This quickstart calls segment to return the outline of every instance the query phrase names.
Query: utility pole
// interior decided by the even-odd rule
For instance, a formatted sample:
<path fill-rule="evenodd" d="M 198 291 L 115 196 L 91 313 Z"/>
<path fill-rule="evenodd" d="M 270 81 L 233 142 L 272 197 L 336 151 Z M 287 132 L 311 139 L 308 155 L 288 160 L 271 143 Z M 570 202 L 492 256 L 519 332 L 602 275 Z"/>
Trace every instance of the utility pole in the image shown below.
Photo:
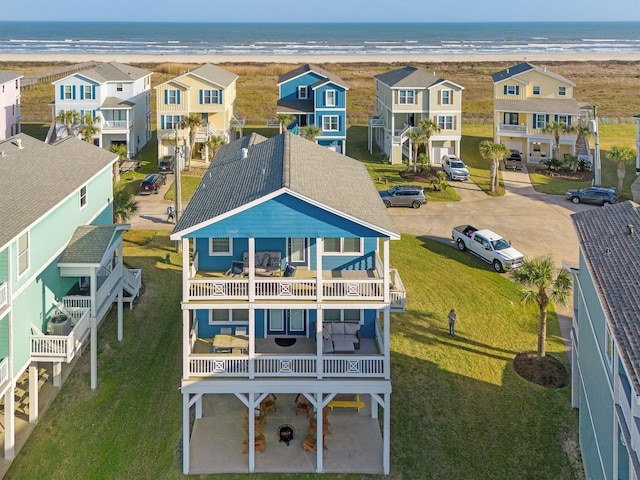
<path fill-rule="evenodd" d="M 175 133 L 175 142 L 174 177 L 174 184 L 175 196 L 174 200 L 175 206 L 175 223 L 177 224 L 179 219 L 181 216 L 181 170 L 182 166 L 181 157 L 179 153 L 178 136 L 178 130 L 176 126 Z M 176 252 L 181 253 L 181 242 L 179 239 L 176 243 Z"/>
<path fill-rule="evenodd" d="M 598 107 L 594 105 L 593 108 L 593 119 L 590 123 L 590 129 L 594 135 L 594 183 L 597 187 L 601 185 L 601 166 L 599 145 L 598 124 L 597 109 Z"/>

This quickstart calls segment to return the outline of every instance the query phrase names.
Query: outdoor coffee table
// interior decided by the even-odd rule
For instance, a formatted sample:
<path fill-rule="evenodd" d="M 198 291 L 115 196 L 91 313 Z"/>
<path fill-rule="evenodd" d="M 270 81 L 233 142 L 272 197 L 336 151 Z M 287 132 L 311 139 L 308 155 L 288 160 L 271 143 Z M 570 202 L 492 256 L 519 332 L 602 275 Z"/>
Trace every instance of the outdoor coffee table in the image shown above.
<path fill-rule="evenodd" d="M 338 339 L 333 341 L 334 353 L 355 353 L 355 349 L 353 341 L 347 340 Z"/>
<path fill-rule="evenodd" d="M 248 346 L 248 337 L 240 335 L 233 335 L 219 334 L 214 337 L 213 342 L 213 348 L 215 353 L 229 352 L 235 349 L 239 349 L 242 353 L 246 353 Z"/>

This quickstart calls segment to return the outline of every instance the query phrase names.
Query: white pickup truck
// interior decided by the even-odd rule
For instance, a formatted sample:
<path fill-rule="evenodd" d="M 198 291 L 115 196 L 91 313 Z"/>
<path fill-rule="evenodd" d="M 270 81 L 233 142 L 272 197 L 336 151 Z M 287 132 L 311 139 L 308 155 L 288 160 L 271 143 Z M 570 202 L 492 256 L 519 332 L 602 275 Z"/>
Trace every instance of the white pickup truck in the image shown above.
<path fill-rule="evenodd" d="M 511 244 L 497 234 L 487 229 L 479 230 L 470 225 L 463 225 L 455 227 L 452 231 L 452 238 L 460 251 L 464 251 L 468 250 L 472 253 L 493 266 L 494 270 L 498 272 L 502 272 L 506 270 L 515 269 L 521 266 L 524 258 L 522 254 L 510 245 Z"/>

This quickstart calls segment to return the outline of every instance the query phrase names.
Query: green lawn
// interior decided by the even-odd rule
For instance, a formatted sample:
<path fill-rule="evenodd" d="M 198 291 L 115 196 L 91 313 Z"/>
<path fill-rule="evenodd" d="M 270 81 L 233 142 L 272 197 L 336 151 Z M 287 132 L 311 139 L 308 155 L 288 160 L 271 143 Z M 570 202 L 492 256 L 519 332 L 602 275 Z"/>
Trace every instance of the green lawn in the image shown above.
<path fill-rule="evenodd" d="M 578 413 L 570 407 L 569 389 L 548 390 L 524 381 L 513 371 L 512 358 L 519 352 L 536 348 L 537 310 L 521 305 L 515 284 L 450 246 L 405 235 L 402 241 L 391 243 L 392 265 L 398 268 L 408 291 L 407 313 L 392 315 L 391 344 L 393 394 L 391 479 L 477 479 L 480 471 L 483 479 L 579 479 L 563 449 L 576 443 Z M 83 356 L 7 474 L 6 479 L 42 478 L 63 479 L 110 478 L 181 479 L 181 364 L 180 255 L 175 253 L 166 233 L 134 231 L 125 235 L 125 257 L 129 266 L 142 268 L 146 291 L 132 312 L 125 308 L 125 340 L 117 343 L 115 314 L 109 315 L 99 334 L 98 387 L 94 392 L 89 387 L 89 353 Z M 548 352 L 566 363 L 566 357 L 553 311 L 549 324 Z M 457 339 L 447 337 L 446 314 L 452 306 L 459 312 Z M 283 477 L 275 474 L 257 474 L 251 478 L 275 480 Z M 362 479 L 361 475 L 332 475 L 327 478 Z M 318 478 L 312 474 L 291 476 L 302 479 Z M 171 254 L 172 264 L 164 264 L 165 254 Z M 223 478 L 238 479 L 247 476 L 227 475 Z"/>

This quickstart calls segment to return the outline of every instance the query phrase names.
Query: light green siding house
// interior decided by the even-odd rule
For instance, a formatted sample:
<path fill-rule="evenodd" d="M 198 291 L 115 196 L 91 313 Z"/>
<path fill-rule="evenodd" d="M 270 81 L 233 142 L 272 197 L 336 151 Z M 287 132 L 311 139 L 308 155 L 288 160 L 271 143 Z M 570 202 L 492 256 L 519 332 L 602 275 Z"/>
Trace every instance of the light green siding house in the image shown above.
<path fill-rule="evenodd" d="M 15 399 L 16 381 L 28 372 L 29 421 L 34 424 L 38 418 L 38 365 L 52 370 L 54 386 L 60 386 L 62 364 L 72 362 L 91 337 L 91 387 L 95 388 L 97 375 L 96 358 L 97 326 L 106 315 L 114 300 L 118 302 L 119 338 L 122 336 L 122 303 L 136 298 L 140 282 L 140 272 L 123 268 L 122 233 L 129 225 L 113 225 L 113 197 L 112 178 L 116 155 L 71 136 L 53 144 L 47 144 L 22 133 L 0 142 L 0 395 L 4 403 L 4 457 L 10 460 L 15 456 Z"/>

